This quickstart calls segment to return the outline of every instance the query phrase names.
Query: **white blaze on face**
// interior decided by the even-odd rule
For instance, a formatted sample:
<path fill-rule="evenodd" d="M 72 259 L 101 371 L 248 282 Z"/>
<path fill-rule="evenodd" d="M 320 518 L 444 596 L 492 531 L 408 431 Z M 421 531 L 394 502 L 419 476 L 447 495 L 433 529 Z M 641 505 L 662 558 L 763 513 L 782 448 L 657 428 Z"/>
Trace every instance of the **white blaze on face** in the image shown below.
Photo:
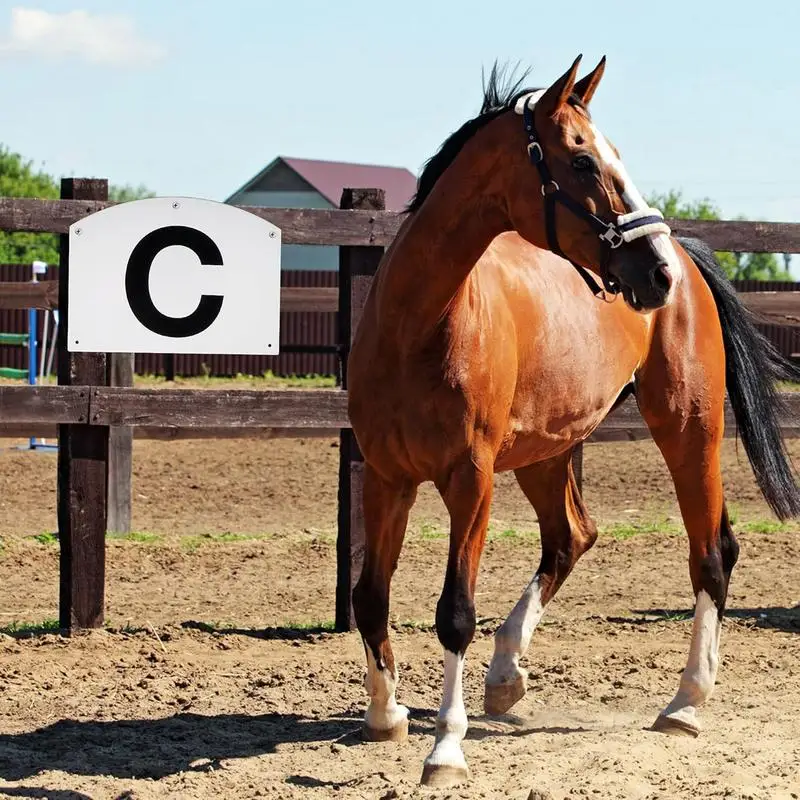
<path fill-rule="evenodd" d="M 594 144 L 596 150 L 605 164 L 614 171 L 623 185 L 622 199 L 627 212 L 643 211 L 649 208 L 649 204 L 645 200 L 636 187 L 625 167 L 601 132 L 590 122 L 590 127 L 594 136 Z M 681 263 L 673 244 L 668 234 L 664 233 L 656 233 L 648 235 L 656 250 L 666 263 L 673 280 L 670 295 L 682 277 L 682 270 Z"/>

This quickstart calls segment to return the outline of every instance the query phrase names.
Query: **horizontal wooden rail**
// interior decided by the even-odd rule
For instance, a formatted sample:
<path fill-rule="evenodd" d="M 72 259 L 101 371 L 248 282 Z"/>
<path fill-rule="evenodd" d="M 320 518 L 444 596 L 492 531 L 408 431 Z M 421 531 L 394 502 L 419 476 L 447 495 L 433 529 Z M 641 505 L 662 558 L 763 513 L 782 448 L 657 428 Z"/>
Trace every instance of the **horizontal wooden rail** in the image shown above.
<path fill-rule="evenodd" d="M 350 427 L 347 411 L 347 392 L 339 389 L 289 390 L 211 390 L 52 386 L 36 387 L 2 385 L 0 389 L 0 436 L 36 436 L 53 437 L 57 423 L 133 426 L 138 438 L 175 439 L 208 438 L 273 438 L 335 436 L 339 430 Z M 622 441 L 650 437 L 634 399 L 630 399 L 609 415 L 588 441 Z M 783 392 L 782 396 L 790 414 L 781 422 L 785 436 L 800 436 L 800 392 Z M 726 404 L 726 427 L 728 436 L 735 436 L 735 420 L 730 406 Z"/>
<path fill-rule="evenodd" d="M 737 294 L 748 308 L 766 321 L 776 324 L 793 325 L 800 325 L 800 292 L 788 291 L 766 291 L 762 292 L 741 292 Z"/>
<path fill-rule="evenodd" d="M 102 425 L 201 427 L 249 427 L 342 428 L 349 427 L 346 393 L 338 389 L 254 391 L 250 390 L 135 389 L 106 387 L 93 387 L 91 391 L 89 417 L 91 424 Z"/>
<path fill-rule="evenodd" d="M 782 291 L 765 291 L 761 292 L 740 292 L 738 296 L 752 311 L 771 323 L 792 325 L 800 324 L 800 292 Z M 0 309 L 25 309 L 30 308 L 53 309 L 58 308 L 58 281 L 45 281 L 40 283 L 24 282 L 0 282 Z M 338 287 L 281 287 L 281 312 L 338 312 Z"/>
<path fill-rule="evenodd" d="M 339 292 L 338 287 L 281 287 L 280 311 L 284 312 L 338 312 L 339 300 Z"/>
<path fill-rule="evenodd" d="M 90 394 L 90 388 L 81 386 L 14 386 L 2 385 L 0 389 L 0 421 L 5 424 L 10 423 L 80 424 L 88 421 Z"/>
<path fill-rule="evenodd" d="M 282 243 L 293 244 L 349 246 L 390 245 L 405 216 L 398 212 L 328 209 L 282 209 L 242 206 L 246 210 L 273 223 L 282 230 Z M 669 223 L 675 235 L 700 237 L 715 249 L 736 252 L 800 252 L 800 223 L 773 222 L 684 220 L 670 219 Z M 114 204 L 110 202 L 70 200 L 46 200 L 27 198 L 0 198 L 0 230 L 15 231 L 66 233 L 74 221 Z"/>
<path fill-rule="evenodd" d="M 49 309 L 58 309 L 58 281 L 47 281 L 34 283 L 29 281 L 27 282 L 0 282 L 0 309 L 26 309 L 30 308 Z"/>
<path fill-rule="evenodd" d="M 58 281 L 34 282 L 0 282 L 0 309 L 26 309 L 30 308 L 49 309 L 58 309 Z M 281 287 L 281 312 L 338 312 L 338 287 Z"/>
<path fill-rule="evenodd" d="M 194 426 L 184 427 L 170 426 L 166 427 L 139 426 L 132 428 L 134 439 L 167 441 L 244 439 L 267 440 L 293 438 L 339 438 L 340 428 L 300 428 L 278 427 L 200 427 Z M 55 441 L 58 435 L 58 425 L 39 423 L 7 423 L 0 421 L 0 439 L 12 439 L 32 437 Z"/>

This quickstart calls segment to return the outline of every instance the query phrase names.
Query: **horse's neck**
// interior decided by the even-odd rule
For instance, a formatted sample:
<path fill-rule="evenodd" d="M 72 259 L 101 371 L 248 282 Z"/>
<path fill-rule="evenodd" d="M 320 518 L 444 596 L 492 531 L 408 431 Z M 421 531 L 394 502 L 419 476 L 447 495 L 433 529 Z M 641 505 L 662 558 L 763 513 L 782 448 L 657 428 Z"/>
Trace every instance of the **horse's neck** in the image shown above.
<path fill-rule="evenodd" d="M 507 221 L 498 204 L 472 193 L 462 184 L 461 191 L 440 191 L 438 186 L 417 212 L 407 220 L 387 255 L 379 274 L 375 297 L 381 327 L 387 332 L 395 332 L 399 336 L 420 338 L 436 328 L 450 308 L 473 267 L 494 238 L 508 228 Z"/>

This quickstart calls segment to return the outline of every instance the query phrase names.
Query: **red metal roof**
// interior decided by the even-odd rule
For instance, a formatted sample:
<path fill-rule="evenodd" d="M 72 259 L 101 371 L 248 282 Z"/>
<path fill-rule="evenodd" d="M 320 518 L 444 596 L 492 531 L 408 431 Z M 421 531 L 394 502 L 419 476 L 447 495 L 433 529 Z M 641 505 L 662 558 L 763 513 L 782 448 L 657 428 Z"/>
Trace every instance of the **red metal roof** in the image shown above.
<path fill-rule="evenodd" d="M 343 188 L 380 188 L 386 191 L 386 209 L 392 211 L 401 211 L 406 205 L 416 191 L 416 177 L 406 168 L 282 157 L 280 158 L 334 205 L 338 207 Z"/>

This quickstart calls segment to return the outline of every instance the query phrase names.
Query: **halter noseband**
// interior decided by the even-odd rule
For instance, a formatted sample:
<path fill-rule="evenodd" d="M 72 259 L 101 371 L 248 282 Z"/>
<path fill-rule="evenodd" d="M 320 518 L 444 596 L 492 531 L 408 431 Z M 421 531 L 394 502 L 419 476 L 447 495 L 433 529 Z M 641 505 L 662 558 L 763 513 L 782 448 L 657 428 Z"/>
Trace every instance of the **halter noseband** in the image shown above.
<path fill-rule="evenodd" d="M 600 265 L 600 273 L 605 290 L 615 296 L 620 290 L 619 284 L 609 275 L 609 264 L 612 251 L 627 243 L 646 235 L 663 232 L 669 234 L 670 230 L 664 221 L 662 213 L 656 208 L 640 209 L 617 217 L 616 223 L 604 221 L 560 189 L 558 183 L 554 181 L 544 158 L 544 154 L 535 129 L 533 109 L 530 94 L 522 105 L 523 120 L 528 140 L 527 149 L 531 163 L 537 167 L 542 185 L 541 189 L 544 200 L 545 223 L 548 245 L 552 251 L 569 261 L 578 272 L 596 296 L 602 292 L 595 279 L 585 268 L 571 260 L 559 246 L 555 221 L 556 217 L 556 203 L 560 202 L 575 215 L 589 224 L 606 245 Z"/>

